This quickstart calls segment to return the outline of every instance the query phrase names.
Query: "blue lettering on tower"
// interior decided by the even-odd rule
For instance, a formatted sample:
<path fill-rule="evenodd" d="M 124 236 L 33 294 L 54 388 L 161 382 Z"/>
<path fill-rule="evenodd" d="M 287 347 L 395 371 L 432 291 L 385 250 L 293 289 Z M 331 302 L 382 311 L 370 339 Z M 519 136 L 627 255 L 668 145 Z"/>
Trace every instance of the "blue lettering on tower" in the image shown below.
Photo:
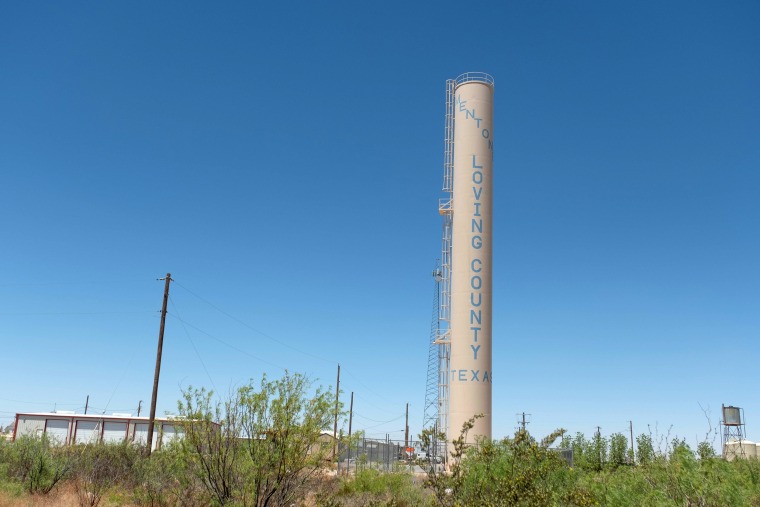
<path fill-rule="evenodd" d="M 450 381 L 469 382 L 492 383 L 492 372 L 486 370 L 458 369 L 452 369 L 450 372 Z M 470 376 L 468 379 L 468 373 Z"/>
<path fill-rule="evenodd" d="M 468 210 L 471 214 L 470 227 L 470 233 L 469 286 L 469 303 L 470 307 L 469 318 L 470 329 L 469 339 L 473 361 L 483 360 L 479 353 L 483 345 L 479 343 L 483 331 L 482 322 L 483 291 L 485 283 L 483 277 L 483 234 L 490 233 L 490 222 L 486 222 L 485 227 L 481 209 L 483 193 L 483 185 L 485 181 L 484 166 L 480 155 L 473 153 L 471 157 L 472 209 Z M 475 128 L 483 140 L 484 146 L 490 153 L 491 161 L 493 156 L 493 142 L 490 124 L 483 124 L 483 117 L 478 117 L 476 107 L 468 107 L 469 103 L 477 106 L 478 102 L 463 100 L 458 93 L 455 98 L 455 104 L 458 108 L 460 125 L 470 128 Z M 484 369 L 467 369 L 451 368 L 450 373 L 451 382 L 467 382 L 492 383 L 492 372 Z"/>

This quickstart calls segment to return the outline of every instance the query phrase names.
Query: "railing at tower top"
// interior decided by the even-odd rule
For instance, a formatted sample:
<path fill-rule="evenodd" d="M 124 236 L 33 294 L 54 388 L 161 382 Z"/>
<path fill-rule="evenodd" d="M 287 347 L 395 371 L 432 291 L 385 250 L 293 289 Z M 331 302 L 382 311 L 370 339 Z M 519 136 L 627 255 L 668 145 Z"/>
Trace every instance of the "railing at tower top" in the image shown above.
<path fill-rule="evenodd" d="M 477 82 L 486 84 L 492 87 L 494 86 L 494 78 L 490 75 L 486 73 L 480 72 L 468 72 L 460 75 L 454 81 L 457 86 L 466 83 L 473 82 Z"/>

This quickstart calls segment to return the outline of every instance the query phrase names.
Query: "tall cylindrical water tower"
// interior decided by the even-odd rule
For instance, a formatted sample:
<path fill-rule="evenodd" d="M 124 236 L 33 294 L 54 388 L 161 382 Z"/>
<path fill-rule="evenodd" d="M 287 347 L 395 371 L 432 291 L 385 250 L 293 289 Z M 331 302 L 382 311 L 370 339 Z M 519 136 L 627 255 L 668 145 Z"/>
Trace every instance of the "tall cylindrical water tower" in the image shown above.
<path fill-rule="evenodd" d="M 451 322 L 449 388 L 449 442 L 458 437 L 465 421 L 478 414 L 483 415 L 468 434 L 468 442 L 472 442 L 478 436 L 491 438 L 492 430 L 492 233 L 493 161 L 493 101 L 494 81 L 490 75 L 482 73 L 466 73 L 455 79 L 454 100 L 454 139 L 453 208 L 451 252 Z"/>

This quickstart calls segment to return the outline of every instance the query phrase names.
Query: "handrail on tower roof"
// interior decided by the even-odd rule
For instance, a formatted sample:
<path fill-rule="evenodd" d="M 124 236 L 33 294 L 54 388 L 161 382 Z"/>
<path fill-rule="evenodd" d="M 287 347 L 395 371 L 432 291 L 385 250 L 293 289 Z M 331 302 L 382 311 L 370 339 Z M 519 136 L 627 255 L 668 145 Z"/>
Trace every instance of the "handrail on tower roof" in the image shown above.
<path fill-rule="evenodd" d="M 482 72 L 467 72 L 458 76 L 455 80 L 457 86 L 465 83 L 472 82 L 478 82 L 486 84 L 492 87 L 494 86 L 494 78 L 490 75 L 486 73 Z"/>

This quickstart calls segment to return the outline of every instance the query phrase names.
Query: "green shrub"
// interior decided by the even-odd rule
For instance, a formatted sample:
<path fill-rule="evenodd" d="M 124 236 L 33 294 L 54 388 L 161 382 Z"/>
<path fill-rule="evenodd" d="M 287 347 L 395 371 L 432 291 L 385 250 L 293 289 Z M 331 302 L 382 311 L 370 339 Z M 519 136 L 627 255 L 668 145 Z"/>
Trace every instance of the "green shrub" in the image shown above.
<path fill-rule="evenodd" d="M 340 479 L 340 487 L 335 490 L 325 487 L 317 497 L 317 504 L 321 506 L 342 507 L 367 506 L 379 507 L 383 506 L 410 507 L 432 505 L 433 499 L 432 495 L 419 485 L 414 483 L 414 477 L 408 473 L 383 473 L 377 470 L 365 469 L 357 472 L 355 476 L 344 477 Z"/>
<path fill-rule="evenodd" d="M 5 463 L 5 468 L 7 476 L 20 482 L 29 493 L 36 494 L 47 494 L 68 476 L 71 468 L 71 461 L 64 449 L 52 446 L 46 435 L 41 437 L 23 436 L 12 443 L 3 447 L 2 458 Z"/>
<path fill-rule="evenodd" d="M 636 437 L 637 450 L 636 454 L 637 462 L 641 465 L 649 463 L 653 460 L 655 456 L 652 438 L 651 435 L 645 434 L 641 434 Z"/>
<path fill-rule="evenodd" d="M 73 483 L 81 507 L 96 507 L 102 499 L 104 494 L 116 486 L 130 487 L 134 485 L 133 471 L 141 456 L 140 451 L 137 447 L 124 443 L 122 444 L 96 444 L 78 445 L 65 449 L 71 458 Z"/>
<path fill-rule="evenodd" d="M 492 505 L 533 506 L 556 505 L 560 500 L 564 490 L 573 487 L 567 476 L 569 471 L 565 461 L 549 447 L 561 434 L 561 430 L 554 433 L 541 442 L 537 442 L 525 430 L 518 430 L 513 438 L 506 438 L 500 441 L 483 441 L 468 451 L 462 463 L 463 479 L 453 493 L 457 503 L 464 505 Z"/>
<path fill-rule="evenodd" d="M 131 488 L 133 501 L 139 506 L 162 507 L 182 506 L 187 507 L 200 507 L 210 505 L 212 502 L 205 489 L 188 465 L 179 443 L 174 443 L 152 453 L 149 459 L 141 459 L 137 462 L 133 475 L 135 483 Z"/>
<path fill-rule="evenodd" d="M 609 458 L 609 466 L 616 467 L 624 465 L 628 463 L 629 448 L 628 447 L 628 440 L 622 433 L 616 433 L 610 436 L 609 445 L 610 445 Z"/>

